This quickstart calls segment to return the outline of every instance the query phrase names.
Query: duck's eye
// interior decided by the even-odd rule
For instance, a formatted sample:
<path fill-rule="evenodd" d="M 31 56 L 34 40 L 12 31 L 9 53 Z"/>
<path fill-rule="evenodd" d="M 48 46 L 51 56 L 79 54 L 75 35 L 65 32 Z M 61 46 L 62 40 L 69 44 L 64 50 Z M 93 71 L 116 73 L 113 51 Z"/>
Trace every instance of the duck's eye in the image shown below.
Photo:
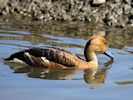
<path fill-rule="evenodd" d="M 104 42 L 105 45 L 107 45 L 107 42 Z"/>
<path fill-rule="evenodd" d="M 104 44 L 108 46 L 110 44 L 108 42 L 104 42 Z"/>

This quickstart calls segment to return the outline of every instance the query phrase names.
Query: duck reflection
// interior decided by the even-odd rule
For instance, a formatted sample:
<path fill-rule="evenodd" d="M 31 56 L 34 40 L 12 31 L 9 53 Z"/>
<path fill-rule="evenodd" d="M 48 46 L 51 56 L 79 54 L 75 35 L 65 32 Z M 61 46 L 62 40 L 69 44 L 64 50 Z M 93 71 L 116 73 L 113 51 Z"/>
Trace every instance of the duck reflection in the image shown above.
<path fill-rule="evenodd" d="M 26 66 L 12 63 L 8 63 L 8 64 L 14 71 L 14 73 L 26 73 L 28 77 L 35 78 L 45 79 L 54 80 L 75 80 L 84 79 L 85 82 L 89 84 L 103 84 L 105 81 L 106 76 L 107 72 L 107 71 L 111 66 L 111 65 L 113 62 L 113 60 L 108 61 L 107 63 L 105 63 L 103 67 L 99 69 L 88 69 L 82 70 L 83 72 L 83 79 L 82 77 L 80 78 L 75 77 L 77 78 L 74 77 L 78 74 L 79 74 L 78 72 L 82 71 L 78 69 L 48 69 L 40 67 L 37 68 L 37 67 Z"/>
<path fill-rule="evenodd" d="M 28 76 L 34 78 L 48 79 L 51 80 L 68 80 L 72 79 L 71 75 L 73 75 L 77 72 L 73 69 L 69 70 L 71 69 L 53 69 L 39 68 L 40 69 L 36 68 L 32 68 L 30 72 L 29 74 L 28 72 Z"/>
<path fill-rule="evenodd" d="M 105 83 L 105 80 L 108 69 L 111 68 L 113 61 L 114 60 L 112 60 L 108 61 L 107 63 L 105 63 L 103 67 L 99 69 L 90 69 L 84 70 L 84 81 L 89 84 L 101 84 Z"/>

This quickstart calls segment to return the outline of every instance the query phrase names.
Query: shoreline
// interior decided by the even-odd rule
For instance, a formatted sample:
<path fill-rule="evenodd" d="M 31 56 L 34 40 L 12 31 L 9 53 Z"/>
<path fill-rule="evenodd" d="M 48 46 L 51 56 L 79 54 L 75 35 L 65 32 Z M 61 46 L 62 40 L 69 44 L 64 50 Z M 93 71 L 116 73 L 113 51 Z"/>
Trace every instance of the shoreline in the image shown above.
<path fill-rule="evenodd" d="M 133 27 L 133 1 L 129 0 L 105 0 L 107 1 L 101 4 L 95 4 L 97 5 L 92 4 L 91 0 L 44 0 L 27 0 L 23 1 L 19 0 L 0 0 L 0 5 L 2 5 L 0 8 L 0 16 L 2 17 L 13 16 L 17 16 L 21 19 L 20 20 L 24 17 L 26 17 L 33 21 L 51 22 L 85 22 L 96 25 L 99 24 L 109 26 L 122 28 L 129 27 Z"/>

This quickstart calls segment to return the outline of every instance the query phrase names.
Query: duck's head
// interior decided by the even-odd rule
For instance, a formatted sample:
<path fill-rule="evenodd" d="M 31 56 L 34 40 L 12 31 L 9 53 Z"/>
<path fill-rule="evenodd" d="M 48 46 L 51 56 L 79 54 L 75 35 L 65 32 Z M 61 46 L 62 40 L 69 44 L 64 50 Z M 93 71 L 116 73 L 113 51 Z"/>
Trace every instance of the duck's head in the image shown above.
<path fill-rule="evenodd" d="M 98 54 L 104 54 L 112 59 L 113 59 L 113 55 L 108 51 L 108 44 L 105 36 L 100 34 L 101 35 L 93 35 L 87 43 L 85 47 L 85 56 L 87 61 L 93 60 L 92 59 L 94 55 L 93 54 L 93 53 Z"/>

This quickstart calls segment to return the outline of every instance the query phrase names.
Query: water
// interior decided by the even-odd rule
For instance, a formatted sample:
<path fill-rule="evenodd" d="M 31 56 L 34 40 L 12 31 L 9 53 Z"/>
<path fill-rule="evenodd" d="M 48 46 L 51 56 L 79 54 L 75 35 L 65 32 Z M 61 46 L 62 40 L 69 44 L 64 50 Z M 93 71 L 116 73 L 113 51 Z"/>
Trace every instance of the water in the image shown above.
<path fill-rule="evenodd" d="M 16 23 L 9 22 L 5 22 L 1 21 L 0 24 L 0 84 L 0 96 L 1 100 L 22 100 L 26 99 L 33 100 L 75 100 L 73 99 L 80 100 L 112 100 L 112 99 L 117 100 L 132 100 L 133 96 L 132 94 L 133 88 L 133 37 L 132 30 L 107 29 L 108 31 L 108 38 L 110 45 L 110 50 L 113 54 L 115 59 L 112 61 L 107 57 L 103 55 L 98 55 L 100 65 L 98 70 L 89 70 L 55 69 L 49 69 L 37 68 L 10 63 L 6 63 L 3 59 L 7 57 L 11 54 L 18 51 L 34 47 L 39 47 L 43 48 L 47 46 L 54 46 L 62 48 L 68 50 L 77 54 L 84 59 L 83 52 L 83 48 L 88 38 L 91 34 L 93 30 L 98 31 L 99 28 L 94 28 L 94 29 L 82 24 L 78 26 L 77 24 L 71 24 L 67 26 L 66 24 L 60 25 L 56 24 L 50 25 L 22 24 L 15 22 Z"/>

